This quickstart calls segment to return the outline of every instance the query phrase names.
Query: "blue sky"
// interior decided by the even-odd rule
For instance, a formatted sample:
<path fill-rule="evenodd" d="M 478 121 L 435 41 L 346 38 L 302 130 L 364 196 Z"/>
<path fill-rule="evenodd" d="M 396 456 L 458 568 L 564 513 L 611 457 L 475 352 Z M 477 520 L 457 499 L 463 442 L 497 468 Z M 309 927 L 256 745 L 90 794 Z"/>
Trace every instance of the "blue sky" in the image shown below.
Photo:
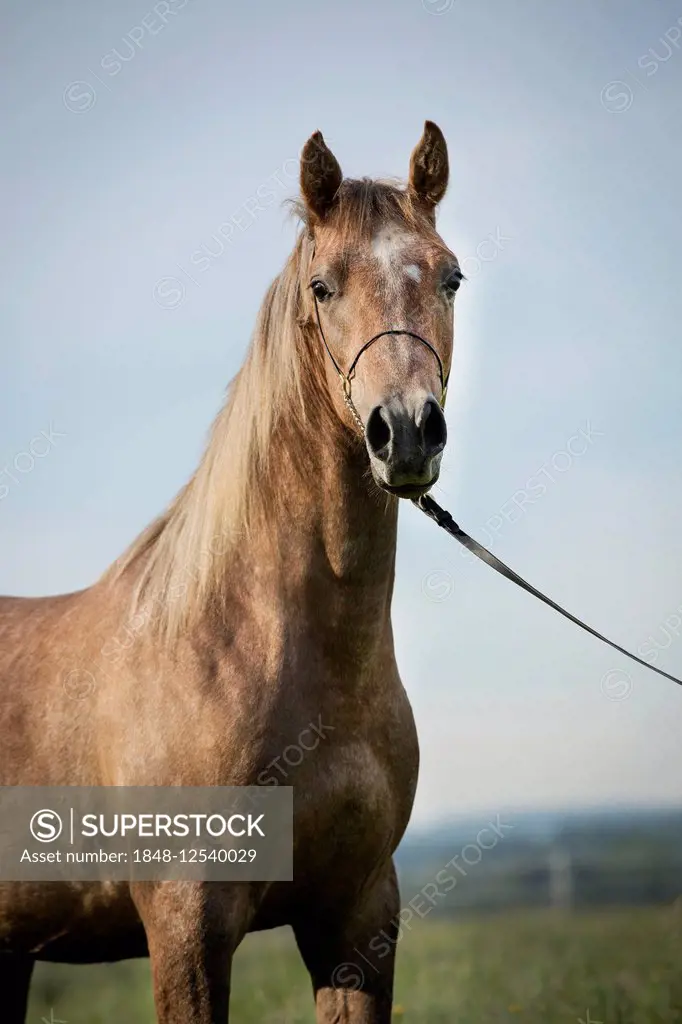
<path fill-rule="evenodd" d="M 456 355 L 448 403 L 449 448 L 437 496 L 469 530 L 541 589 L 626 645 L 656 650 L 657 665 L 682 675 L 682 559 L 680 555 L 682 388 L 680 215 L 682 74 L 682 1 L 579 0 L 567 6 L 539 0 L 386 0 L 368 4 L 227 5 L 216 0 L 133 0 L 97 7 L 79 1 L 57 6 L 40 1 L 10 13 L 1 78 L 7 96 L 3 268 L 3 400 L 0 404 L 0 468 L 0 522 L 0 592 L 42 595 L 91 583 L 184 483 L 195 465 L 226 385 L 243 358 L 260 300 L 291 248 L 296 229 L 280 202 L 295 193 L 297 156 L 307 136 L 319 127 L 348 175 L 403 175 L 426 117 L 443 127 L 451 151 L 451 187 L 441 207 L 440 230 L 469 273 L 457 301 Z M 394 617 L 401 670 L 418 719 L 423 758 L 415 821 L 461 812 L 624 802 L 657 804 L 682 801 L 682 692 L 625 661 L 470 559 L 408 505 L 402 510 Z M 198 257 L 223 225 L 225 251 L 199 266 Z"/>

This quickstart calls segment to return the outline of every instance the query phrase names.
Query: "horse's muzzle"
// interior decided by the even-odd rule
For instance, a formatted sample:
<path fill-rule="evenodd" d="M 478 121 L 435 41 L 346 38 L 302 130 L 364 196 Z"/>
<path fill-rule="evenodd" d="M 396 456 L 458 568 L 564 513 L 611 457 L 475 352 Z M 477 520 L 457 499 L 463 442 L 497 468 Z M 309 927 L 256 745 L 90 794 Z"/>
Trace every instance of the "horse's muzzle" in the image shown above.
<path fill-rule="evenodd" d="M 416 408 L 410 408 L 411 404 L 395 397 L 385 404 L 374 407 L 365 424 L 366 442 L 375 481 L 384 489 L 401 497 L 413 498 L 429 490 L 438 478 L 442 456 L 447 437 L 445 419 L 438 401 L 431 395 L 416 404 Z"/>

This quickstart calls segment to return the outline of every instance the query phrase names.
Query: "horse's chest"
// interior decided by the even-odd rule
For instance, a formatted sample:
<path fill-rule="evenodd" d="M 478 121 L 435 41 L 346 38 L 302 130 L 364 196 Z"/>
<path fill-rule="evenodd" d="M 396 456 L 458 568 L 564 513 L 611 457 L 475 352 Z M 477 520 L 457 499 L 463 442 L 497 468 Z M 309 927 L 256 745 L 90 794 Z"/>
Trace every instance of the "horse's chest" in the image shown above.
<path fill-rule="evenodd" d="M 403 750 L 404 761 L 387 759 L 366 741 L 349 739 L 346 743 L 319 751 L 317 762 L 301 775 L 299 783 L 294 779 L 295 835 L 295 865 L 308 871 L 349 870 L 368 870 L 392 853 L 400 839 L 408 821 L 416 786 L 417 763 L 410 750 Z"/>

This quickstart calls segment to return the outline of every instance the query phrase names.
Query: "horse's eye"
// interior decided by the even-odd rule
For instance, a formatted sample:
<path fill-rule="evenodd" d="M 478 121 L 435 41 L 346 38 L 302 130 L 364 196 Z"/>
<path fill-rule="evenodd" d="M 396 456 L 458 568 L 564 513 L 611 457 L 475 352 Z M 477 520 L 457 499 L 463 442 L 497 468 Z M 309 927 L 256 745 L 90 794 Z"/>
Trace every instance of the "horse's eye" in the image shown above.
<path fill-rule="evenodd" d="M 323 281 L 318 279 L 311 282 L 311 287 L 313 294 L 318 301 L 322 302 L 332 294 Z"/>
<path fill-rule="evenodd" d="M 457 292 L 463 279 L 463 274 L 458 268 L 451 271 L 443 283 L 443 287 L 447 295 L 451 298 Z"/>

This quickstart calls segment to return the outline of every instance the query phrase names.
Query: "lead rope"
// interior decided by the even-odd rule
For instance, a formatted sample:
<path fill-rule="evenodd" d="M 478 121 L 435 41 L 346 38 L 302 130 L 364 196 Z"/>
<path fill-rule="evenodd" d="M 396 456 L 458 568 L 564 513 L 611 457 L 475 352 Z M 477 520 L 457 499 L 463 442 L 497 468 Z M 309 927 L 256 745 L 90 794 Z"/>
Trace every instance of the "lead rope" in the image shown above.
<path fill-rule="evenodd" d="M 682 680 L 656 667 L 612 641 L 579 619 L 531 585 L 498 558 L 462 530 L 449 513 L 440 506 L 427 494 L 412 500 L 419 509 L 476 556 L 499 573 L 535 597 L 590 634 L 632 660 L 681 686 Z"/>

